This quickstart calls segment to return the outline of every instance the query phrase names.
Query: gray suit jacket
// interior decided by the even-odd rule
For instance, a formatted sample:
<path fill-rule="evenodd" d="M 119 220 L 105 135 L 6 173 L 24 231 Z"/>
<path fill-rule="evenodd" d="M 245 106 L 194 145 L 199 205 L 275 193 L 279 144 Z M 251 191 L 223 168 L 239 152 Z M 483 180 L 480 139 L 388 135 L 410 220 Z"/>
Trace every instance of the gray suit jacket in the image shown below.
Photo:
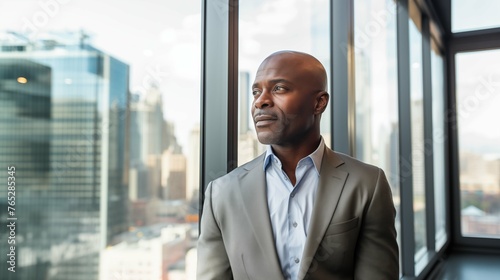
<path fill-rule="evenodd" d="M 399 261 L 395 225 L 395 211 L 390 187 L 382 170 L 347 156 L 325 148 L 317 193 L 300 267 L 298 279 L 355 279 L 384 280 L 399 279 Z M 218 279 L 229 279 L 279 280 L 284 279 L 276 252 L 266 195 L 266 182 L 263 168 L 264 154 L 211 183 L 207 186 L 201 222 L 201 232 L 198 242 L 198 280 Z"/>

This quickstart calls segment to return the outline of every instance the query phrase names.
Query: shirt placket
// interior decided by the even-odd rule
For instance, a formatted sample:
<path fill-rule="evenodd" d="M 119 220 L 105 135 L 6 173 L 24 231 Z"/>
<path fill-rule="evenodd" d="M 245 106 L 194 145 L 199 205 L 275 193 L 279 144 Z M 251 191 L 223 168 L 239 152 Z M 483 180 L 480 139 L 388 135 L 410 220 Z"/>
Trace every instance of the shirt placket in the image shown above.
<path fill-rule="evenodd" d="M 305 171 L 305 167 L 303 163 L 299 163 L 296 170 L 296 186 L 291 188 L 288 204 L 288 211 L 287 215 L 288 221 L 288 235 L 287 246 L 288 256 L 292 277 L 296 277 L 297 276 L 300 264 L 304 239 L 303 234 L 304 234 L 302 222 L 303 220 L 302 214 L 299 205 L 300 194 L 298 193 L 300 190 L 300 183 Z M 291 186 L 290 182 L 288 181 L 289 185 Z"/>

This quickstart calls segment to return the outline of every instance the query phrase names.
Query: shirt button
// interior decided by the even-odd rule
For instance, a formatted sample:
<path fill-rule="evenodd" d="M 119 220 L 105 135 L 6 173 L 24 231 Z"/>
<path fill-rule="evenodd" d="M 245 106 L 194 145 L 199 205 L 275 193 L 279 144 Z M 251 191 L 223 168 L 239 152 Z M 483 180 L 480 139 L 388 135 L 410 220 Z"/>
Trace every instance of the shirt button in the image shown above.
<path fill-rule="evenodd" d="M 294 222 L 293 225 L 293 227 L 297 227 L 298 223 L 297 225 L 297 222 Z"/>
<path fill-rule="evenodd" d="M 292 193 L 291 195 L 292 199 L 295 195 L 295 193 Z"/>
<path fill-rule="evenodd" d="M 296 262 L 294 263 L 299 263 L 299 259 L 297 258 L 296 257 L 294 261 Z"/>

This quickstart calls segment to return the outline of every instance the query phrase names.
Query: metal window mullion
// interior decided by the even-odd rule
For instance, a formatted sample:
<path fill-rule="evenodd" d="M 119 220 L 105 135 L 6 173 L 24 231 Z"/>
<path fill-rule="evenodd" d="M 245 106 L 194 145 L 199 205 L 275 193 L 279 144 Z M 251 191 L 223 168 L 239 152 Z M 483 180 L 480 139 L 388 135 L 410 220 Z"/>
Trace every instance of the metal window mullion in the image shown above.
<path fill-rule="evenodd" d="M 238 100 L 237 96 L 238 90 L 238 66 L 237 62 L 238 54 L 238 0 L 204 0 L 202 4 L 202 40 L 201 95 L 200 137 L 201 142 L 200 149 L 200 207 L 204 198 L 204 189 L 209 182 L 225 174 L 235 166 L 237 146 L 237 128 Z"/>
<path fill-rule="evenodd" d="M 331 98 L 332 105 L 331 108 L 331 130 L 333 134 L 332 141 L 332 147 L 336 151 L 355 156 L 355 108 L 354 75 L 354 51 L 353 47 L 354 33 L 354 17 L 353 0 L 342 1 L 330 0 L 331 14 L 330 13 L 331 46 L 331 54 L 332 62 L 330 67 L 332 75 L 330 88 L 332 89 Z"/>
<path fill-rule="evenodd" d="M 449 57 L 448 55 L 449 51 L 446 47 L 443 56 L 443 67 L 442 71 L 443 79 L 443 86 L 441 89 L 444 91 L 440 94 L 443 94 L 443 102 L 442 106 L 443 114 L 444 141 L 444 186 L 445 190 L 444 192 L 445 218 L 445 228 L 447 239 L 444 246 L 440 249 L 442 253 L 447 246 L 447 244 L 451 243 L 451 212 L 453 211 L 450 200 L 451 196 L 451 188 L 452 184 L 451 175 L 451 165 L 449 161 L 450 155 L 449 149 L 451 145 L 450 134 L 448 127 L 450 126 L 450 112 L 451 112 L 449 104 L 450 81 L 449 80 Z"/>
<path fill-rule="evenodd" d="M 471 51 L 476 51 L 492 49 L 500 48 L 500 28 L 495 28 L 470 31 L 458 33 L 452 33 L 450 40 L 450 46 L 454 51 L 454 53 L 460 52 Z"/>
<path fill-rule="evenodd" d="M 456 87 L 455 79 L 456 75 L 455 70 L 455 57 L 456 53 L 453 49 L 451 44 L 448 59 L 448 84 L 449 82 L 447 104 L 450 112 L 450 116 L 448 119 L 448 134 L 449 138 L 448 155 L 450 169 L 449 172 L 451 176 L 449 176 L 450 185 L 451 189 L 449 198 L 449 204 L 451 211 L 451 226 L 450 224 L 453 239 L 458 241 L 461 237 L 460 220 L 460 206 L 459 183 L 459 173 L 458 138 L 458 125 L 456 117 L 456 96 L 455 85 Z"/>
<path fill-rule="evenodd" d="M 399 136 L 399 144 L 400 162 L 399 166 L 400 180 L 400 195 L 401 243 L 402 265 L 402 277 L 415 277 L 415 239 L 414 224 L 413 201 L 412 147 L 411 136 L 411 101 L 410 94 L 411 90 L 410 83 L 410 50 L 408 0 L 397 0 L 397 40 L 398 88 Z"/>
<path fill-rule="evenodd" d="M 230 171 L 237 167 L 238 143 L 238 120 L 239 118 L 238 114 L 239 102 L 238 97 L 239 87 L 238 85 L 239 77 L 238 54 L 239 56 L 238 48 L 239 36 L 238 38 L 239 22 L 239 0 L 229 0 L 229 19 L 228 58 L 228 90 L 227 95 L 228 101 L 227 112 L 228 110 L 227 129 L 228 133 L 227 146 L 227 171 Z"/>
<path fill-rule="evenodd" d="M 433 127 L 432 92 L 432 73 L 430 37 L 430 30 L 429 19 L 426 17 L 422 17 L 422 65 L 423 85 L 424 133 L 425 182 L 426 221 L 426 227 L 427 247 L 429 251 L 435 251 L 435 238 L 436 234 L 435 223 L 435 208 L 434 185 L 434 163 L 433 159 L 434 155 Z"/>

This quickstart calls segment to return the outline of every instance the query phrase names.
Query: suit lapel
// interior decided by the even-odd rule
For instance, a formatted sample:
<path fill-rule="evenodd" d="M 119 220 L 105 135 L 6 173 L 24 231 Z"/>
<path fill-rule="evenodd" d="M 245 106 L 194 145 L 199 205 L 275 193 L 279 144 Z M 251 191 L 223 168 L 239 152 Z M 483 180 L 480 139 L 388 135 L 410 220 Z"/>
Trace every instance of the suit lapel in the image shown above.
<path fill-rule="evenodd" d="M 281 268 L 275 246 L 267 201 L 265 173 L 263 169 L 264 155 L 263 155 L 254 160 L 254 164 L 248 164 L 246 168 L 249 172 L 243 172 L 240 176 L 240 189 L 247 216 L 253 229 L 255 237 L 262 251 L 264 256 L 269 257 L 269 266 L 267 267 L 273 275 L 273 279 L 283 279 Z"/>
<path fill-rule="evenodd" d="M 309 228 L 298 277 L 299 280 L 304 278 L 312 262 L 319 245 L 322 240 L 334 213 L 343 189 L 348 173 L 337 169 L 338 166 L 344 163 L 333 151 L 326 147 L 321 167 L 319 182 Z"/>

